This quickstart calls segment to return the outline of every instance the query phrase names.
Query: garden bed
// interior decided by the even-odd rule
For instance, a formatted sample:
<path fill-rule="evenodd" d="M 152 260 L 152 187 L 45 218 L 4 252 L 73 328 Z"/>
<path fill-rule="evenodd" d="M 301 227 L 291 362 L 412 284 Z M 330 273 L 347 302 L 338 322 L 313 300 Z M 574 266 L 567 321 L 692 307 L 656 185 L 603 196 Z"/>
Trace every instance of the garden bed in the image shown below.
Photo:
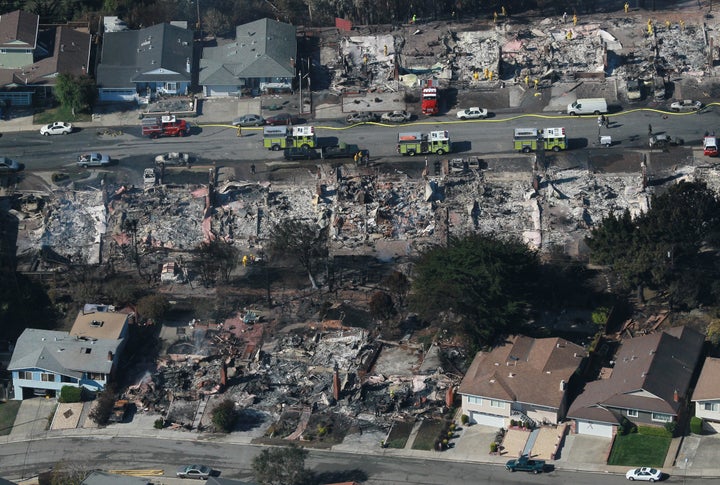
<path fill-rule="evenodd" d="M 440 437 L 442 432 L 445 427 L 445 422 L 438 420 L 426 420 L 422 422 L 411 448 L 417 450 L 433 450 L 436 442 Z"/>
<path fill-rule="evenodd" d="M 414 424 L 413 422 L 406 422 L 399 421 L 395 422 L 389 435 L 384 445 L 389 448 L 403 449 L 406 445 Z"/>

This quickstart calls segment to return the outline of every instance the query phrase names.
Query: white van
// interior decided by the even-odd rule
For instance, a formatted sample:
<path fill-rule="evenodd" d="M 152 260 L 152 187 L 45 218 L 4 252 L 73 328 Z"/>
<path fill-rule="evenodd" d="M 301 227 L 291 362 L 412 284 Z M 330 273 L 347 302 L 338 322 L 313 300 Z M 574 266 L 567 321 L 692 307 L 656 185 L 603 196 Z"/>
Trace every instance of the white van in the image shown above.
<path fill-rule="evenodd" d="M 607 103 L 604 98 L 580 98 L 567 106 L 567 113 L 572 116 L 577 115 L 592 114 L 597 115 L 609 112 L 608 111 Z"/>

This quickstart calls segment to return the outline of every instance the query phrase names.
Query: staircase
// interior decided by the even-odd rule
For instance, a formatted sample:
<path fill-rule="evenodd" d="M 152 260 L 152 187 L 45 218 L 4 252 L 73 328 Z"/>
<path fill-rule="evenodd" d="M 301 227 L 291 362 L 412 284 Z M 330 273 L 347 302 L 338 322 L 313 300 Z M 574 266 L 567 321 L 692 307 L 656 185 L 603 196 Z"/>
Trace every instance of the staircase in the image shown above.
<path fill-rule="evenodd" d="M 537 423 L 522 412 L 517 410 L 512 410 L 510 418 L 512 419 L 519 420 L 525 423 L 529 427 L 533 428 L 537 427 Z"/>

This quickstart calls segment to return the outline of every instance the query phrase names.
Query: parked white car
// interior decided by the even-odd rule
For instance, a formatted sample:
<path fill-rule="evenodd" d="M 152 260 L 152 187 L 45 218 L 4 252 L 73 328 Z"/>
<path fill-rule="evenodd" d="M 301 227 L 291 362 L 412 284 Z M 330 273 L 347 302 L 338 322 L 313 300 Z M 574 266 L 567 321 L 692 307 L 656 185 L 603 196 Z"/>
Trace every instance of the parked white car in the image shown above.
<path fill-rule="evenodd" d="M 40 128 L 40 134 L 45 136 L 54 135 L 66 135 L 73 132 L 74 126 L 70 123 L 62 122 L 58 121 L 53 123 L 48 124 Z"/>
<path fill-rule="evenodd" d="M 636 480 L 653 482 L 661 480 L 663 475 L 661 471 L 657 469 L 648 467 L 642 467 L 629 470 L 626 474 L 626 479 L 632 481 Z"/>
<path fill-rule="evenodd" d="M 688 100 L 679 100 L 671 103 L 670 108 L 672 111 L 679 112 L 688 112 L 700 110 L 702 108 L 702 104 L 700 101 Z"/>
<path fill-rule="evenodd" d="M 487 118 L 488 110 L 483 108 L 475 107 L 471 107 L 471 108 L 460 110 L 456 113 L 457 118 L 462 120 L 475 119 L 483 119 Z"/>

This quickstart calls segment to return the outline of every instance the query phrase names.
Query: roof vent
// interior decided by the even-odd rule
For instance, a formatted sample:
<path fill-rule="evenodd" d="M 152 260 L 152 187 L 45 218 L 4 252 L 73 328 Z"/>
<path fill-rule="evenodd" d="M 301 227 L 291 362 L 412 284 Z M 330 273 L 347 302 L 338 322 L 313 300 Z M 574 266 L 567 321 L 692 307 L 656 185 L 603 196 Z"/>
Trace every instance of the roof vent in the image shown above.
<path fill-rule="evenodd" d="M 98 328 L 103 326 L 104 322 L 105 321 L 92 320 L 90 324 L 91 328 L 92 327 Z"/>
<path fill-rule="evenodd" d="M 499 363 L 497 362 L 494 363 L 495 366 L 499 366 Z"/>
<path fill-rule="evenodd" d="M 495 383 L 496 382 L 495 379 L 490 379 L 489 383 L 490 382 L 491 383 Z"/>
<path fill-rule="evenodd" d="M 565 380 L 561 380 L 559 384 L 559 390 L 561 391 L 565 391 L 567 387 L 567 384 Z"/>
<path fill-rule="evenodd" d="M 510 372 L 508 375 L 509 378 L 513 378 L 515 375 L 514 373 Z"/>

